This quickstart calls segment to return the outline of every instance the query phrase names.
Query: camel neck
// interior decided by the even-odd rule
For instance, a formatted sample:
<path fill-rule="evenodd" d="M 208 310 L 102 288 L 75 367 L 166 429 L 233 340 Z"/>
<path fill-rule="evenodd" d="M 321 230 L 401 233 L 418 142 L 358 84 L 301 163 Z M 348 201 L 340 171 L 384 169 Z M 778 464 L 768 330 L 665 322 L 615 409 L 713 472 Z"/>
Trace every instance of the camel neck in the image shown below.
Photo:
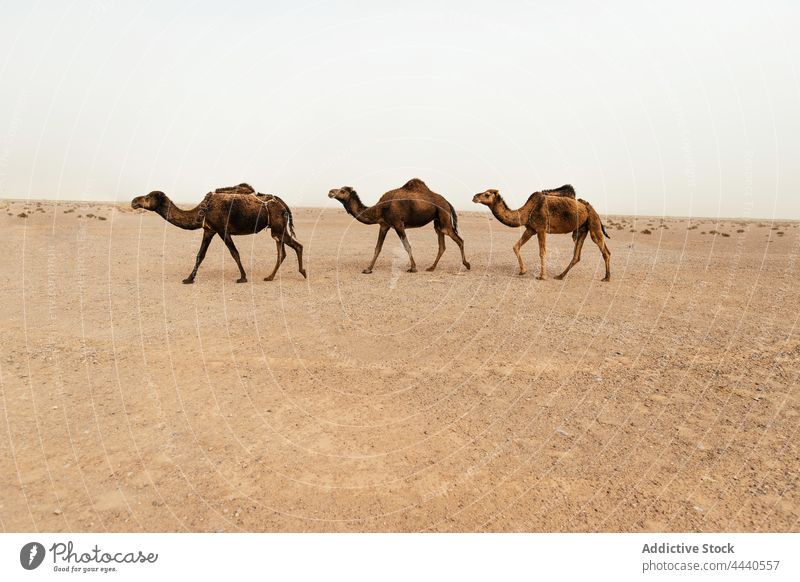
<path fill-rule="evenodd" d="M 176 206 L 171 200 L 167 199 L 165 203 L 157 211 L 166 221 L 180 228 L 188 230 L 195 230 L 202 227 L 202 216 L 199 211 L 200 205 L 190 210 L 183 210 Z"/>
<path fill-rule="evenodd" d="M 374 224 L 376 221 L 373 215 L 372 208 L 364 205 L 358 196 L 354 192 L 350 197 L 344 206 L 347 212 L 360 222 L 367 224 Z"/>
<path fill-rule="evenodd" d="M 517 210 L 511 210 L 502 198 L 498 198 L 498 200 L 489 207 L 495 217 L 503 224 L 510 227 L 518 227 L 523 225 L 523 221 L 521 213 L 524 207 L 524 206 Z"/>

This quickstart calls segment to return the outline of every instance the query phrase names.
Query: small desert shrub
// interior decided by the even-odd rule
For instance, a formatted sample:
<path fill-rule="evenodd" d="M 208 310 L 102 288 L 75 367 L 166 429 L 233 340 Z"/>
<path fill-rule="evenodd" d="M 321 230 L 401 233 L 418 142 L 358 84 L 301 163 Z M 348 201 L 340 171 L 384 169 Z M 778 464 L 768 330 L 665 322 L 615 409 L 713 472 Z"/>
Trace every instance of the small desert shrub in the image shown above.
<path fill-rule="evenodd" d="M 29 216 L 26 212 L 22 212 L 17 215 L 20 218 L 27 218 Z"/>
<path fill-rule="evenodd" d="M 737 231 L 736 232 L 740 234 L 745 232 L 745 230 L 743 229 L 737 229 Z"/>
<path fill-rule="evenodd" d="M 779 231 L 775 234 L 778 236 L 783 236 L 784 234 L 784 232 L 783 231 Z"/>
<path fill-rule="evenodd" d="M 652 234 L 651 230 L 647 229 L 645 229 L 641 231 L 641 234 L 645 234 L 648 235 Z"/>
<path fill-rule="evenodd" d="M 728 233 L 722 232 L 718 234 L 722 235 L 720 236 L 726 237 L 730 237 L 730 234 Z"/>

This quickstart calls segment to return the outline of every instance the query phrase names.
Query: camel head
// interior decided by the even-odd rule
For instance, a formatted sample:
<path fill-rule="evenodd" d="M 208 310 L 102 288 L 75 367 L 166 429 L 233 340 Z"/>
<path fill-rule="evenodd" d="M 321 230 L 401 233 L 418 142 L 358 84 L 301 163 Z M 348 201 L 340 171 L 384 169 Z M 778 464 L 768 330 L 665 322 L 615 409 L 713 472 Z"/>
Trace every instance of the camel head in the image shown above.
<path fill-rule="evenodd" d="M 355 195 L 356 195 L 356 191 L 351 187 L 347 186 L 343 186 L 342 188 L 330 190 L 328 196 L 341 202 L 345 202 Z"/>
<path fill-rule="evenodd" d="M 488 206 L 492 206 L 499 198 L 499 191 L 495 189 L 489 189 L 485 191 L 477 194 L 473 198 L 473 203 L 482 204 Z"/>
<path fill-rule="evenodd" d="M 160 191 L 154 191 L 144 196 L 140 196 L 133 199 L 130 206 L 134 209 L 138 209 L 140 208 L 152 211 L 158 210 L 167 200 L 166 195 Z"/>

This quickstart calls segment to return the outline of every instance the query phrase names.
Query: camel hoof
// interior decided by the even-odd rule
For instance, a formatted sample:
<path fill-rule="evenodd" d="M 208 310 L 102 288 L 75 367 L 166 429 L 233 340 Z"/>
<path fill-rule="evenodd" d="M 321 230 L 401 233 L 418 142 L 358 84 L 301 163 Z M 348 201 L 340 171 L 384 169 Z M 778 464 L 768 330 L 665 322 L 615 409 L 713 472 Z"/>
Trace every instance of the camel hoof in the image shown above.
<path fill-rule="evenodd" d="M 611 278 L 610 276 L 604 278 L 600 281 L 605 282 L 610 282 Z"/>
<path fill-rule="evenodd" d="M 469 270 L 471 269 L 471 266 L 469 262 L 465 262 L 467 263 L 464 263 L 464 265 L 468 271 Z"/>
<path fill-rule="evenodd" d="M 236 280 L 236 283 L 246 283 L 247 281 L 247 279 L 245 278 L 241 278 Z"/>
<path fill-rule="evenodd" d="M 435 269 L 436 268 L 432 266 L 425 269 L 427 270 L 425 271 L 429 272 L 433 272 Z"/>
<path fill-rule="evenodd" d="M 520 271 L 518 274 L 518 276 L 523 276 L 527 274 L 527 271 Z"/>
<path fill-rule="evenodd" d="M 540 275 L 535 278 L 538 280 L 543 280 L 541 281 L 548 279 L 545 277 Z"/>
<path fill-rule="evenodd" d="M 301 270 L 300 272 L 304 279 L 307 279 L 307 274 L 305 270 Z"/>
<path fill-rule="evenodd" d="M 365 269 L 361 272 L 364 274 L 371 274 L 372 272 L 372 270 L 370 269 Z"/>
<path fill-rule="evenodd" d="M 268 281 L 268 282 L 273 280 L 274 278 L 274 274 L 273 276 L 269 276 L 264 278 L 264 281 Z"/>
<path fill-rule="evenodd" d="M 564 275 L 557 275 L 559 276 L 555 276 L 554 279 L 558 280 L 562 280 L 564 279 Z"/>
<path fill-rule="evenodd" d="M 194 279 L 192 278 L 187 278 L 181 281 L 184 284 L 192 284 L 194 283 Z"/>
<path fill-rule="evenodd" d="M 407 272 L 412 273 L 416 273 L 417 271 L 416 267 L 412 267 L 408 269 Z"/>

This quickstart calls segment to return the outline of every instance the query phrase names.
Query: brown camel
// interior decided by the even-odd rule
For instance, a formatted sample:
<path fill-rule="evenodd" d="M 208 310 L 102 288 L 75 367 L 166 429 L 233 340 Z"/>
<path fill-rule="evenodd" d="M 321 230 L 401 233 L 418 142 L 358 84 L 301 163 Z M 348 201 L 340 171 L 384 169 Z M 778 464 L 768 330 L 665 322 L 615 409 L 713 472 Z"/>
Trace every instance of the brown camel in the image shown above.
<path fill-rule="evenodd" d="M 133 209 L 141 208 L 155 212 L 172 224 L 186 230 L 203 229 L 203 237 L 193 270 L 183 283 L 188 284 L 193 283 L 199 267 L 214 236 L 218 235 L 226 244 L 240 271 L 238 284 L 248 281 L 237 251 L 231 236 L 256 234 L 265 228 L 270 228 L 272 238 L 276 241 L 278 255 L 275 267 L 265 281 L 272 281 L 286 255 L 284 244 L 288 244 L 297 254 L 300 274 L 307 277 L 302 262 L 302 246 L 295 238 L 292 213 L 285 202 L 276 196 L 257 193 L 247 183 L 231 187 L 221 188 L 207 194 L 201 203 L 191 210 L 180 210 L 162 191 L 154 191 L 145 196 L 134 198 L 130 204 Z"/>
<path fill-rule="evenodd" d="M 460 248 L 463 264 L 469 271 L 470 265 L 465 257 L 463 240 L 457 231 L 457 215 L 452 205 L 442 196 L 430 190 L 422 180 L 415 178 L 406 183 L 403 187 L 385 193 L 376 205 L 368 208 L 363 204 L 355 190 L 348 186 L 330 191 L 328 196 L 341 202 L 347 212 L 363 224 L 380 224 L 380 230 L 372 261 L 362 272 L 366 274 L 371 273 L 382 248 L 386 235 L 391 227 L 398 234 L 408 254 L 410 261 L 408 272 L 417 272 L 416 264 L 412 254 L 412 249 L 405 232 L 406 228 L 416 228 L 424 226 L 432 221 L 438 237 L 439 250 L 436 259 L 426 271 L 434 271 L 445 249 L 444 234 L 452 238 Z"/>
<path fill-rule="evenodd" d="M 569 184 L 554 190 L 546 190 L 532 194 L 523 206 L 516 210 L 511 210 L 497 190 L 493 189 L 477 194 L 473 198 L 473 202 L 486 205 L 500 222 L 511 227 L 525 226 L 525 231 L 514 247 L 520 268 L 519 275 L 523 275 L 527 272 L 520 250 L 523 245 L 536 233 L 539 244 L 541 271 L 538 279 L 546 279 L 547 275 L 545 262 L 547 233 L 556 234 L 572 233 L 575 244 L 572 261 L 556 279 L 563 279 L 572 267 L 580 261 L 581 250 L 587 234 L 591 235 L 593 241 L 597 244 L 604 258 L 606 271 L 603 281 L 610 281 L 610 252 L 603 239 L 603 235 L 610 239 L 597 213 L 587 201 L 575 198 L 575 191 Z"/>

